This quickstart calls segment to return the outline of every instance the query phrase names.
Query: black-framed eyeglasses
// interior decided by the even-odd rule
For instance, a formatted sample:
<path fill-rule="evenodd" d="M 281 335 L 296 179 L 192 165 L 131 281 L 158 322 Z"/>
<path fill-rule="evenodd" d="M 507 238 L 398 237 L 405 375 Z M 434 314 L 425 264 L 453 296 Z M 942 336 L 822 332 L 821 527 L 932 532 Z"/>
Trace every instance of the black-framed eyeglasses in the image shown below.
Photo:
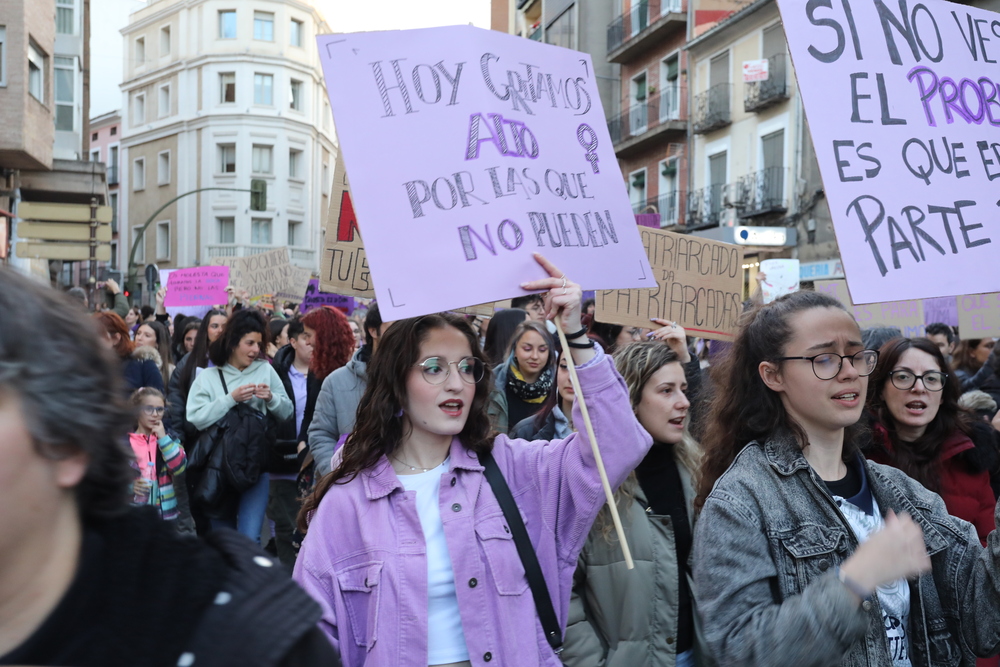
<path fill-rule="evenodd" d="M 894 387 L 900 390 L 911 390 L 915 385 L 917 380 L 921 380 L 925 389 L 930 392 L 937 392 L 943 390 L 948 374 L 937 371 L 928 371 L 921 375 L 916 375 L 912 372 L 908 370 L 896 370 L 888 374 L 891 382 Z"/>
<path fill-rule="evenodd" d="M 142 413 L 147 416 L 161 416 L 165 413 L 165 408 L 161 406 L 152 406 L 146 405 L 141 408 Z"/>
<path fill-rule="evenodd" d="M 821 380 L 829 380 L 835 378 L 840 373 L 844 359 L 849 359 L 855 369 L 862 377 L 870 375 L 875 369 L 879 356 L 879 352 L 875 350 L 863 350 L 851 355 L 841 355 L 833 353 L 825 353 L 809 357 L 801 356 L 779 357 L 777 361 L 792 360 L 809 360 L 812 365 L 812 369 L 817 378 Z"/>
<path fill-rule="evenodd" d="M 450 375 L 452 364 L 456 367 L 460 378 L 468 384 L 475 384 L 482 380 L 485 374 L 485 366 L 482 361 L 474 357 L 468 356 L 457 361 L 447 362 L 441 357 L 430 357 L 415 365 L 421 369 L 421 376 L 429 383 L 433 385 L 439 385 L 444 383 Z"/>

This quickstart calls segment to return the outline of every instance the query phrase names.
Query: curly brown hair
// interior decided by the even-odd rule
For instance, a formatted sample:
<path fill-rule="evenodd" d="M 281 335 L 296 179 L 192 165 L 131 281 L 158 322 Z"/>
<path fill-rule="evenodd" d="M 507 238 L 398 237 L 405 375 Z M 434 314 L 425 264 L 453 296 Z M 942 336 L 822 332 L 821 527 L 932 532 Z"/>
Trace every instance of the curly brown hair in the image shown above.
<path fill-rule="evenodd" d="M 300 319 L 301 323 L 316 332 L 310 368 L 315 377 L 321 381 L 336 369 L 346 365 L 354 351 L 355 339 L 348 323 L 348 318 L 338 309 L 325 306 L 312 310 Z"/>
<path fill-rule="evenodd" d="M 343 458 L 339 466 L 322 479 L 313 493 L 305 499 L 297 520 L 299 529 L 305 532 L 312 517 L 326 493 L 337 483 L 347 484 L 359 474 L 374 467 L 382 457 L 393 453 L 407 435 L 400 413 L 406 401 L 406 379 L 419 359 L 421 345 L 433 330 L 452 327 L 465 336 L 474 356 L 485 365 L 485 376 L 477 383 L 468 419 L 458 437 L 465 447 L 478 454 L 489 452 L 493 446 L 493 434 L 486 408 L 492 383 L 489 367 L 479 345 L 477 336 L 464 317 L 451 313 L 440 313 L 393 322 L 380 339 L 378 347 L 367 366 L 367 386 L 358 406 L 356 422 L 343 447 Z"/>

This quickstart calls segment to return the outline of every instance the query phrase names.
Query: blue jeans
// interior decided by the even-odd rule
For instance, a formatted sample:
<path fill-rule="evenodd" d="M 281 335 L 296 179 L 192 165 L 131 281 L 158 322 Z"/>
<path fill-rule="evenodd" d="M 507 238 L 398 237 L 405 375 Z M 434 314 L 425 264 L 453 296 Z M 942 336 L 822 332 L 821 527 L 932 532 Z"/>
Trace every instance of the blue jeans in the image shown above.
<path fill-rule="evenodd" d="M 262 473 L 257 482 L 240 496 L 236 521 L 225 519 L 211 519 L 211 524 L 213 529 L 226 527 L 235 529 L 259 544 L 262 525 L 269 499 L 269 473 Z"/>

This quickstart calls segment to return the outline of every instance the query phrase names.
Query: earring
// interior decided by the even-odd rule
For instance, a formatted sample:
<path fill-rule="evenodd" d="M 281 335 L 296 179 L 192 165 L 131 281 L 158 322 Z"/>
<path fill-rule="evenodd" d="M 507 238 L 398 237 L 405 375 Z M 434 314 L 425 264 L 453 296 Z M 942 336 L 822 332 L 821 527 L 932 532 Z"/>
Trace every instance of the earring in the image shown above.
<path fill-rule="evenodd" d="M 404 413 L 402 408 L 400 408 L 398 412 L 395 415 L 396 418 L 400 418 L 402 417 Z"/>

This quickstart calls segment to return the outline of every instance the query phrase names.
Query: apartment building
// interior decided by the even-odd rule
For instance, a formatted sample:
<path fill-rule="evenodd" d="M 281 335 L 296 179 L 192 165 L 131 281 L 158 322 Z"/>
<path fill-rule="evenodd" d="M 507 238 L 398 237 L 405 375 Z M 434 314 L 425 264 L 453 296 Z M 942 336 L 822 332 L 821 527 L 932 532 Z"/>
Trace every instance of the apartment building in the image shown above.
<path fill-rule="evenodd" d="M 120 229 L 127 229 L 127 216 L 120 206 L 120 193 L 128 186 L 125 182 L 126 173 L 121 167 L 121 120 L 120 111 L 116 110 L 94 118 L 90 120 L 90 146 L 89 161 L 106 165 L 106 178 L 108 189 L 108 204 L 112 209 L 112 219 L 111 226 L 112 236 L 111 247 L 112 251 L 108 269 L 119 275 L 123 259 L 121 255 L 123 248 L 120 242 Z"/>
<path fill-rule="evenodd" d="M 245 256 L 288 245 L 293 264 L 318 271 L 324 213 L 328 207 L 334 157 L 332 117 L 324 85 L 315 36 L 330 29 L 310 3 L 295 0 L 157 0 L 131 15 L 129 25 L 123 31 L 126 56 L 121 124 L 122 181 L 121 210 L 127 212 L 128 228 L 124 230 L 123 268 L 155 262 L 162 269 L 208 264 L 213 257 Z M 250 188 L 251 178 L 267 182 L 267 211 L 251 212 L 248 193 L 230 190 Z"/>

